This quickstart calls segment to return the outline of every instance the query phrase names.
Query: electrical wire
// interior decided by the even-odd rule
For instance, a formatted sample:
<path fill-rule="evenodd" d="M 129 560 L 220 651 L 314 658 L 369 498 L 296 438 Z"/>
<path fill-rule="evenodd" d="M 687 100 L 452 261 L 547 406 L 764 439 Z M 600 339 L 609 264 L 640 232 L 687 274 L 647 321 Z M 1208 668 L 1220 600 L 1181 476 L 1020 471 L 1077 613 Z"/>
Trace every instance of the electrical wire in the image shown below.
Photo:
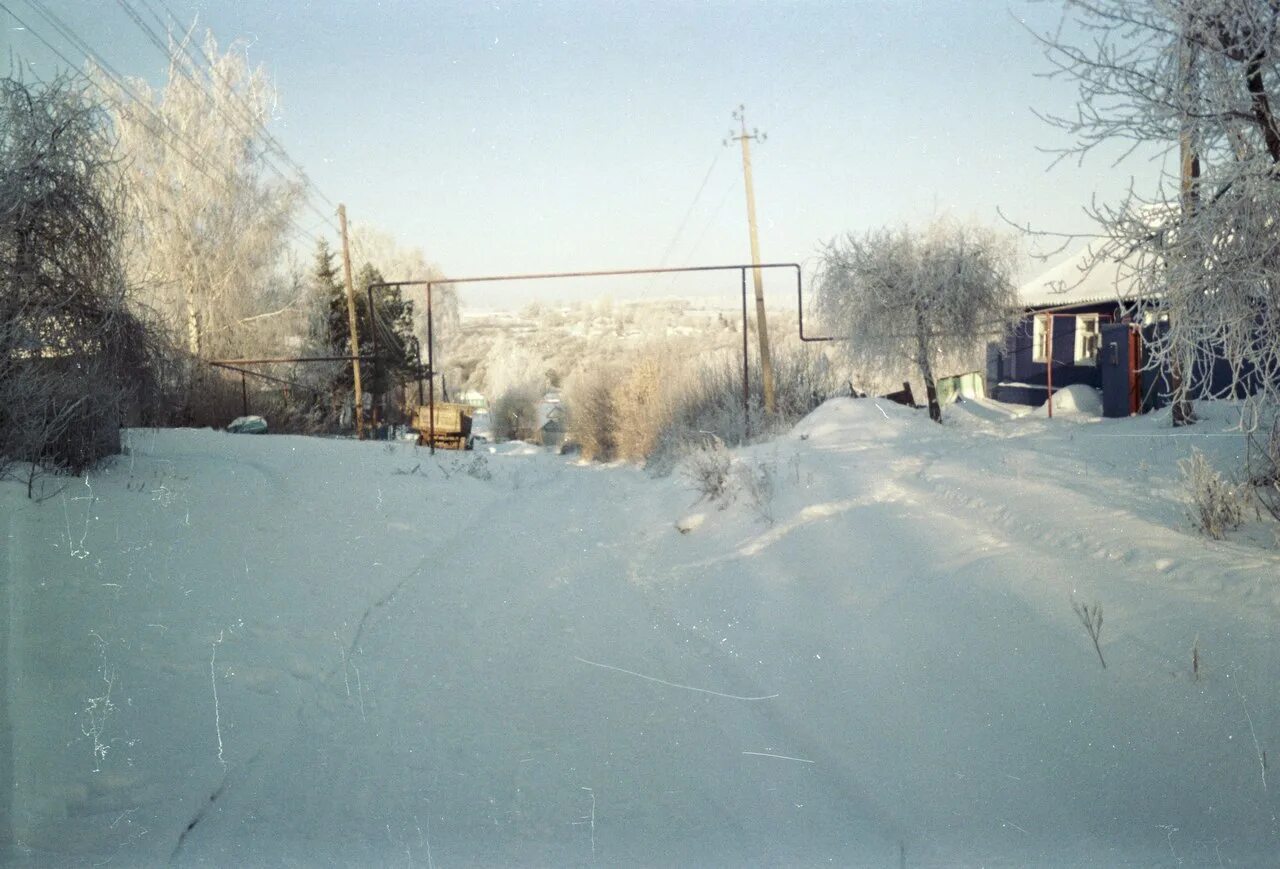
<path fill-rule="evenodd" d="M 304 182 L 321 200 L 335 210 L 338 206 L 330 199 L 310 179 L 301 165 L 290 156 L 285 148 L 258 118 L 249 116 L 249 120 L 257 125 L 261 133 L 276 150 L 282 159 L 291 166 Z M 206 73 L 211 79 L 216 67 L 200 44 L 183 42 L 181 45 L 186 53 L 191 57 L 188 44 L 193 44 L 196 50 L 204 60 L 207 68 Z M 181 26 L 174 14 L 162 0 L 157 0 L 175 26 Z M 139 0 L 159 22 L 160 17 L 150 5 L 149 0 Z"/>
<path fill-rule="evenodd" d="M 85 60 L 92 61 L 112 83 L 144 110 L 150 120 L 156 122 L 169 133 L 172 139 L 162 136 L 146 118 L 138 117 L 141 124 L 150 134 L 209 180 L 218 183 L 207 163 L 197 156 L 199 149 L 184 135 L 165 120 L 147 101 L 142 99 L 128 84 L 124 76 L 109 63 L 39 0 L 25 0 L 64 40 L 84 55 Z M 8 6 L 0 1 L 0 9 L 8 14 L 73 70 L 80 67 Z M 90 75 L 87 80 L 111 102 L 117 102 L 117 97 Z M 288 221 L 295 233 L 311 238 L 316 237 L 302 228 L 291 216 Z M 177 147 L 179 141 L 187 150 Z"/>
<path fill-rule="evenodd" d="M 241 111 L 241 117 L 236 118 L 217 100 L 214 92 L 188 70 L 187 63 L 177 57 L 175 49 L 166 44 L 144 20 L 128 0 L 116 0 L 118 4 L 150 42 L 161 51 L 174 69 L 204 94 L 221 116 L 238 131 L 250 138 L 261 136 L 268 145 L 267 151 L 273 151 L 291 167 L 306 192 L 314 192 L 328 203 L 328 198 L 318 191 L 302 169 L 289 155 L 247 104 L 243 100 L 236 98 L 228 83 L 222 80 L 214 81 L 215 66 L 205 51 L 197 46 L 200 56 L 204 58 L 207 68 L 202 68 L 185 39 L 176 44 L 194 69 L 203 71 L 211 84 L 223 84 L 232 98 L 231 103 Z M 329 215 L 322 211 L 308 199 L 303 202 L 336 232 L 338 228 Z M 265 164 L 283 180 L 291 180 L 290 176 L 273 162 L 267 152 L 261 155 Z M 242 126 L 246 121 L 249 127 Z"/>
<path fill-rule="evenodd" d="M 674 249 L 686 227 L 691 216 L 706 187 L 711 175 L 723 154 L 723 148 L 716 150 L 715 155 L 704 176 L 693 198 L 683 216 L 674 235 L 664 250 L 659 262 L 658 268 L 665 267 L 668 259 Z"/>

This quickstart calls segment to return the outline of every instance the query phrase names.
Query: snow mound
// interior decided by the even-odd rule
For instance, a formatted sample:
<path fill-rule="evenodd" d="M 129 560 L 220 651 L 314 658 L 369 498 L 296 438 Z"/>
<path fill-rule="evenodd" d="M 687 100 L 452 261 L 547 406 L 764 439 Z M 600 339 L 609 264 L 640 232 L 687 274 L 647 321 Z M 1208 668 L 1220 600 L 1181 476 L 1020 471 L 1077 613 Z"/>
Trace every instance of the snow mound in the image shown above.
<path fill-rule="evenodd" d="M 268 426 L 266 421 L 263 417 L 256 415 L 239 416 L 227 426 L 227 431 L 233 433 L 262 434 L 268 432 Z"/>
<path fill-rule="evenodd" d="M 1098 390 L 1086 385 L 1076 384 L 1053 391 L 1053 413 L 1055 417 L 1071 415 L 1075 416 L 1102 417 L 1102 401 Z M 1032 411 L 1031 417 L 1048 418 L 1048 402 Z"/>
<path fill-rule="evenodd" d="M 803 440 L 813 438 L 820 441 L 877 441 L 887 438 L 896 438 L 913 427 L 919 428 L 931 425 L 927 415 L 885 399 L 868 397 L 863 399 L 843 398 L 830 399 L 795 425 L 792 432 L 793 437 Z"/>
<path fill-rule="evenodd" d="M 694 513 L 677 520 L 674 527 L 682 534 L 688 534 L 699 528 L 704 524 L 706 517 L 704 513 Z"/>

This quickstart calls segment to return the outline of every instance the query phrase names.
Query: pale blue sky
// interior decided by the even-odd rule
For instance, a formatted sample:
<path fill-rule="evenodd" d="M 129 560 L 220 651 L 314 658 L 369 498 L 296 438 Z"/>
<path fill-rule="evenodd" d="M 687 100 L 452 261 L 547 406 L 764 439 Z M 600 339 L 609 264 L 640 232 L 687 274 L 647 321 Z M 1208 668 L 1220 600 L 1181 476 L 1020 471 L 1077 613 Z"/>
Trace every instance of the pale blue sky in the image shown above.
<path fill-rule="evenodd" d="M 1056 167 L 1036 148 L 1062 145 L 1063 138 L 1032 115 L 1032 109 L 1069 111 L 1074 94 L 1069 84 L 1036 77 L 1048 67 L 1020 19 L 1043 31 L 1059 19 L 1057 3 L 991 2 L 547 2 L 542 3 L 166 0 L 176 17 L 210 27 L 223 43 L 242 37 L 253 61 L 267 65 L 281 97 L 274 132 L 330 200 L 346 202 L 353 222 L 371 222 L 420 247 L 450 275 L 731 262 L 749 259 L 739 151 L 721 147 L 734 106 L 746 103 L 749 123 L 769 134 L 753 155 L 763 259 L 811 261 L 821 242 L 838 234 L 950 213 L 996 224 L 998 206 L 1014 219 L 1057 230 L 1088 230 L 1082 210 L 1094 192 L 1114 197 L 1135 173 L 1151 174 L 1152 164 L 1137 160 L 1114 169 L 1103 157 Z M 100 0 L 43 0 L 120 71 L 159 82 L 167 64 L 116 3 Z M 2 11 L 3 46 L 44 74 L 59 60 Z M 76 61 L 83 56 L 53 33 L 25 0 L 2 2 Z M 614 294 L 692 290 L 692 283 L 633 282 L 606 288 Z M 544 298 L 572 294 L 560 287 L 539 291 Z M 313 228 L 320 220 L 308 211 L 299 222 Z M 493 288 L 494 299 L 518 294 Z"/>

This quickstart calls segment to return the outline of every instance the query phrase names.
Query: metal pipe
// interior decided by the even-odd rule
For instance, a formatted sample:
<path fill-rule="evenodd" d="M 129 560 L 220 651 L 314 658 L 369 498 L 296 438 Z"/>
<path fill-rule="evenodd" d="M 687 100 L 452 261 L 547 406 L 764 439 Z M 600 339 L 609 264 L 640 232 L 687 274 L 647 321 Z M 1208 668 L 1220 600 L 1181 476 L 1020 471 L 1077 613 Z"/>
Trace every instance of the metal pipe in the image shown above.
<path fill-rule="evenodd" d="M 377 324 L 375 319 L 373 295 L 374 285 L 367 285 L 367 293 L 369 324 L 369 331 L 372 349 L 371 375 L 369 383 L 371 387 L 368 391 L 371 401 L 371 416 L 376 410 L 373 403 L 373 387 L 377 381 L 378 371 Z"/>
<path fill-rule="evenodd" d="M 230 365 L 265 364 L 276 363 L 307 363 L 337 361 L 369 361 L 372 357 L 364 356 L 318 356 L 316 357 L 290 357 L 247 359 L 229 359 L 207 360 L 208 364 L 225 366 Z"/>
<path fill-rule="evenodd" d="M 744 425 L 744 443 L 750 435 L 749 408 L 749 369 L 748 318 L 747 295 L 746 268 L 741 268 L 742 315 L 743 365 L 743 403 Z"/>
<path fill-rule="evenodd" d="M 323 390 L 294 381 L 265 374 L 260 372 L 249 370 L 218 362 L 208 361 L 207 364 L 217 367 L 274 382 L 303 389 L 307 389 L 318 394 L 323 393 Z"/>
<path fill-rule="evenodd" d="M 242 397 L 242 416 L 249 416 L 247 393 L 247 381 L 246 374 L 243 370 L 241 373 Z"/>
<path fill-rule="evenodd" d="M 435 377 L 434 356 L 432 294 L 432 282 L 426 282 L 428 324 L 428 359 L 429 373 L 428 388 L 430 399 L 428 415 L 429 423 L 429 454 L 434 456 L 435 450 L 435 400 L 434 381 Z"/>
<path fill-rule="evenodd" d="M 619 276 L 676 273 L 688 273 L 735 270 L 745 267 L 762 269 L 777 268 L 799 268 L 799 264 L 792 262 L 775 262 L 756 265 L 749 263 L 738 263 L 721 265 L 653 268 L 623 269 L 588 271 L 498 275 L 467 277 L 444 277 L 436 279 L 382 282 L 371 286 L 419 286 L 449 284 L 563 278 Z"/>
<path fill-rule="evenodd" d="M 422 382 L 423 376 L 423 372 L 420 343 L 416 337 L 412 338 L 414 345 L 417 364 L 416 371 L 416 376 L 419 404 L 420 407 L 424 402 L 423 387 Z"/>
<path fill-rule="evenodd" d="M 806 337 L 804 330 L 803 311 L 802 278 L 800 266 L 797 264 L 795 267 L 796 271 L 797 293 L 797 312 L 799 333 L 799 337 L 802 342 L 823 342 L 836 340 L 835 336 Z"/>

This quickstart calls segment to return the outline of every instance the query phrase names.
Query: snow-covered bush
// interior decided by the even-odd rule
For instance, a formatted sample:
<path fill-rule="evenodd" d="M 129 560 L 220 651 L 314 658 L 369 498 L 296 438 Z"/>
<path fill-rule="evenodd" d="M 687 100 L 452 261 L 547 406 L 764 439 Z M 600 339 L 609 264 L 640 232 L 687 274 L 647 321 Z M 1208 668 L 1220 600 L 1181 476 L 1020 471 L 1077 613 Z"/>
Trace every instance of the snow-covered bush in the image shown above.
<path fill-rule="evenodd" d="M 501 394 L 493 404 L 490 412 L 494 436 L 500 441 L 518 440 L 532 441 L 536 427 L 538 394 L 527 388 L 513 388 Z"/>
<path fill-rule="evenodd" d="M 671 467 L 684 451 L 713 434 L 729 445 L 742 444 L 751 436 L 769 435 L 790 426 L 841 390 L 841 379 L 825 355 L 812 347 L 782 347 L 774 353 L 776 413 L 771 417 L 763 414 L 763 398 L 758 366 L 753 361 L 750 367 L 749 424 L 743 409 L 742 367 L 740 355 L 726 353 L 703 363 L 673 385 L 674 396 L 665 424 L 649 455 L 649 465 L 660 471 Z"/>
<path fill-rule="evenodd" d="M 684 476 L 699 495 L 699 499 L 718 504 L 722 510 L 732 501 L 732 460 L 728 450 L 719 438 L 710 437 L 694 448 L 689 450 L 684 461 Z"/>
<path fill-rule="evenodd" d="M 775 521 L 774 503 L 777 487 L 778 472 L 776 462 L 766 461 L 735 460 L 723 441 L 712 435 L 686 449 L 680 462 L 684 477 L 699 496 L 698 500 L 716 504 L 721 511 L 742 497 L 757 516 L 769 524 Z"/>
<path fill-rule="evenodd" d="M 1191 457 L 1179 463 L 1190 502 L 1189 517 L 1198 529 L 1211 538 L 1222 539 L 1228 531 L 1239 527 L 1243 518 L 1243 499 L 1240 490 L 1228 482 L 1213 468 L 1199 450 L 1193 450 Z"/>
<path fill-rule="evenodd" d="M 613 392 L 613 406 L 615 410 L 617 451 L 620 458 L 641 462 L 653 452 L 671 416 L 673 368 L 662 356 L 655 354 L 642 358 L 618 383 Z"/>
<path fill-rule="evenodd" d="M 617 446 L 617 421 L 610 375 L 605 369 L 594 369 L 590 371 L 579 371 L 567 381 L 562 398 L 568 413 L 568 438 L 580 447 L 583 457 L 590 461 L 610 461 L 615 457 Z"/>
<path fill-rule="evenodd" d="M 774 502 L 776 491 L 777 469 L 776 464 L 767 462 L 745 463 L 739 466 L 738 478 L 753 510 L 761 519 L 770 524 L 775 523 Z"/>

